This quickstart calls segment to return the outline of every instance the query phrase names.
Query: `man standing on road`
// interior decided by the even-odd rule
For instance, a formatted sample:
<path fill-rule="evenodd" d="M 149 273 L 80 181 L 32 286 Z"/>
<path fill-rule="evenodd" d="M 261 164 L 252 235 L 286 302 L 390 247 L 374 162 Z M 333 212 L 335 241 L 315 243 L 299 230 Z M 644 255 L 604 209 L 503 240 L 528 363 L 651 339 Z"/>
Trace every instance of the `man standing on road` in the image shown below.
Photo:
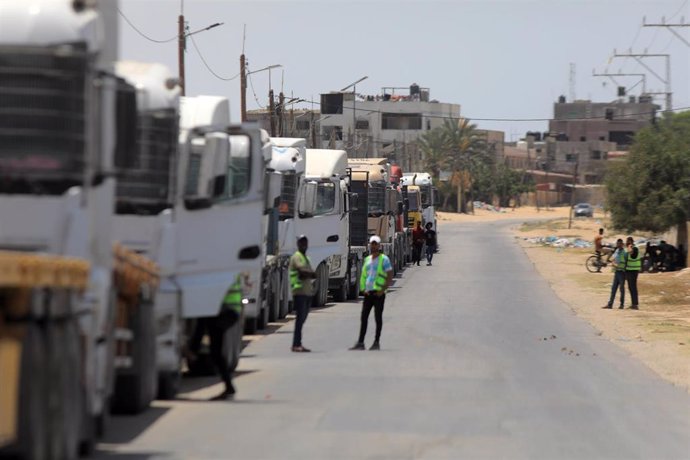
<path fill-rule="evenodd" d="M 631 297 L 631 304 L 630 309 L 639 310 L 639 304 L 637 284 L 637 280 L 642 264 L 642 255 L 638 248 L 634 244 L 632 237 L 628 237 L 627 241 L 628 243 L 625 261 L 625 277 Z"/>
<path fill-rule="evenodd" d="M 294 306 L 296 314 L 295 327 L 293 337 L 292 352 L 308 352 L 312 351 L 302 346 L 302 328 L 307 318 L 311 305 L 313 293 L 313 280 L 317 277 L 311 266 L 311 262 L 306 254 L 308 247 L 308 238 L 304 235 L 300 235 L 297 240 L 297 244 L 298 250 L 291 256 L 289 264 L 289 273 Z"/>
<path fill-rule="evenodd" d="M 413 230 L 412 234 L 413 246 L 413 250 L 412 263 L 418 266 L 420 265 L 421 256 L 422 248 L 424 244 L 424 240 L 425 236 L 424 234 L 424 230 L 421 225 L 421 221 L 417 221 L 416 226 Z"/>
<path fill-rule="evenodd" d="M 360 332 L 358 341 L 350 350 L 365 350 L 364 342 L 367 329 L 369 315 L 373 307 L 375 311 L 376 331 L 375 340 L 369 350 L 379 350 L 382 329 L 385 294 L 392 281 L 393 275 L 393 269 L 389 258 L 380 251 L 381 238 L 375 235 L 370 238 L 370 254 L 365 258 L 360 279 L 360 291 L 364 296 L 362 308 Z"/>
<path fill-rule="evenodd" d="M 614 276 L 611 291 L 610 298 L 607 304 L 604 308 L 607 309 L 611 309 L 615 300 L 617 290 L 620 290 L 620 309 L 624 309 L 625 281 L 626 270 L 625 265 L 625 258 L 626 254 L 622 239 L 618 239 L 616 243 L 616 248 L 612 256 L 614 269 Z"/>
<path fill-rule="evenodd" d="M 433 254 L 435 253 L 437 241 L 436 238 L 436 232 L 432 229 L 433 225 L 431 222 L 427 222 L 426 226 L 425 237 L 426 250 L 427 266 L 431 266 L 432 262 Z"/>

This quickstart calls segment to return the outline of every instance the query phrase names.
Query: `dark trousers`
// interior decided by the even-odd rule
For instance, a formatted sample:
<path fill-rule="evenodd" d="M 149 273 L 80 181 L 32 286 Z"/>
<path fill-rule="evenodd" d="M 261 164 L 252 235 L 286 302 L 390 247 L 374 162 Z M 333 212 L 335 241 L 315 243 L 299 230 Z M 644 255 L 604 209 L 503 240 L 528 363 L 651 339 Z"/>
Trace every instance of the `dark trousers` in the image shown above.
<path fill-rule="evenodd" d="M 608 302 L 608 306 L 612 307 L 615 300 L 617 290 L 620 290 L 620 304 L 621 308 L 624 304 L 625 290 L 625 271 L 615 271 L 611 291 L 610 298 Z"/>
<path fill-rule="evenodd" d="M 426 254 L 427 262 L 430 263 L 432 262 L 433 257 L 436 247 L 435 245 L 428 245 L 427 243 L 426 248 Z"/>
<path fill-rule="evenodd" d="M 223 356 L 223 345 L 225 333 L 232 325 L 229 321 L 221 320 L 220 316 L 214 317 L 204 317 L 198 318 L 194 332 L 189 342 L 189 348 L 193 353 L 198 353 L 204 335 L 208 333 L 210 341 L 210 356 L 222 380 L 226 386 L 226 390 L 232 389 L 232 381 L 230 369 L 226 357 Z"/>
<path fill-rule="evenodd" d="M 293 337 L 293 347 L 297 347 L 302 346 L 302 328 L 307 318 L 312 300 L 312 296 L 300 295 L 294 295 L 293 300 L 296 316 L 295 327 Z"/>
<path fill-rule="evenodd" d="M 626 271 L 625 274 L 628 287 L 631 297 L 631 306 L 638 306 L 638 297 L 637 280 L 639 272 L 637 271 Z"/>
<path fill-rule="evenodd" d="M 415 263 L 419 264 L 421 257 L 422 248 L 423 244 L 413 244 L 412 251 L 412 261 L 413 265 Z"/>
<path fill-rule="evenodd" d="M 376 330 L 375 341 L 378 342 L 380 338 L 382 329 L 384 304 L 385 300 L 385 295 L 377 296 L 372 293 L 364 296 L 361 317 L 361 323 L 358 343 L 364 343 L 368 323 L 368 319 L 372 308 L 374 308 L 375 312 Z"/>

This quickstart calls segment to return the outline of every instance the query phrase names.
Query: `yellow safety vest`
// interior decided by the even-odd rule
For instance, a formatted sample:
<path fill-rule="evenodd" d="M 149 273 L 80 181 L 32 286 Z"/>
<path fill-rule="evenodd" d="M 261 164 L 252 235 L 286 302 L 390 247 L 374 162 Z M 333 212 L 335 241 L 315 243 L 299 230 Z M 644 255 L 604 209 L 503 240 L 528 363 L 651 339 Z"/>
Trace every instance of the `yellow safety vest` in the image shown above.
<path fill-rule="evenodd" d="M 238 277 L 234 284 L 230 287 L 223 299 L 223 305 L 228 307 L 235 311 L 239 314 L 242 310 L 242 300 L 243 296 L 242 289 L 242 285 Z"/>
<path fill-rule="evenodd" d="M 633 258 L 632 253 L 628 253 L 625 270 L 628 271 L 641 271 L 642 261 L 642 253 L 638 249 L 638 254 L 637 258 Z"/>
<path fill-rule="evenodd" d="M 290 267 L 289 274 L 291 287 L 292 291 L 294 291 L 303 287 L 303 283 L 299 276 L 299 271 Z M 304 255 L 303 253 L 298 250 L 295 254 L 298 254 L 301 259 L 302 266 L 307 264 L 308 262 L 311 267 L 311 261 L 309 257 Z"/>
<path fill-rule="evenodd" d="M 385 287 L 387 280 L 387 274 L 383 267 L 383 254 L 379 254 L 378 259 L 377 270 L 376 277 L 374 281 L 374 290 L 379 291 L 383 291 Z M 372 260 L 372 256 L 370 255 L 365 258 L 362 271 L 360 278 L 360 291 L 365 291 L 366 287 L 367 273 L 368 272 L 367 267 L 371 264 Z"/>

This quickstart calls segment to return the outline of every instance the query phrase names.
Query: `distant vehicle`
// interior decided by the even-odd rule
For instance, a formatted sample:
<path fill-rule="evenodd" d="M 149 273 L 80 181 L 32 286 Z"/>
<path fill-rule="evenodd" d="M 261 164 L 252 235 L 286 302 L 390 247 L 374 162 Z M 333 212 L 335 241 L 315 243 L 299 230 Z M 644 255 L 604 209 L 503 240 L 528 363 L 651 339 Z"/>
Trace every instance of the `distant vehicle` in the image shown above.
<path fill-rule="evenodd" d="M 574 217 L 593 217 L 593 212 L 594 210 L 591 204 L 587 203 L 579 203 L 574 206 Z"/>

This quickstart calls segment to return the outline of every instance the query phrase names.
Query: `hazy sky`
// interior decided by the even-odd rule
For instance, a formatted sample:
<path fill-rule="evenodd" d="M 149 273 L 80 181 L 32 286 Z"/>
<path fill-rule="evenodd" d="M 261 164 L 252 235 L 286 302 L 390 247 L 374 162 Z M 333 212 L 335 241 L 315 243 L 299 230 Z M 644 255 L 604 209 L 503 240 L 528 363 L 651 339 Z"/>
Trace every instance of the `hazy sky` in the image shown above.
<path fill-rule="evenodd" d="M 576 64 L 576 98 L 607 102 L 616 98 L 615 84 L 608 79 L 592 76 L 593 68 L 600 72 L 647 73 L 647 91 L 664 91 L 664 84 L 631 58 L 610 60 L 613 50 L 671 54 L 673 108 L 690 107 L 690 48 L 664 28 L 641 27 L 645 15 L 648 22 L 660 22 L 663 15 L 668 22 L 690 21 L 690 0 L 529 0 L 423 1 L 385 0 L 362 2 L 340 1 L 273 1 L 185 0 L 184 13 L 192 31 L 219 21 L 225 25 L 194 35 L 195 42 L 211 69 L 223 78 L 238 75 L 244 24 L 246 28 L 245 50 L 251 70 L 282 63 L 283 68 L 271 71 L 271 86 L 278 92 L 282 81 L 287 95 L 318 101 L 320 93 L 340 89 L 363 76 L 370 77 L 357 86 L 357 93 L 380 94 L 382 86 L 407 86 L 414 82 L 430 89 L 433 100 L 462 104 L 461 115 L 471 118 L 550 118 L 557 96 L 570 94 L 570 63 Z M 181 0 L 120 0 L 120 9 L 141 32 L 154 39 L 163 40 L 176 36 Z M 227 82 L 217 78 L 205 67 L 189 39 L 186 57 L 187 95 L 214 94 L 230 97 L 233 121 L 239 121 L 239 78 Z M 120 52 L 121 58 L 161 62 L 177 73 L 177 42 L 155 43 L 144 38 L 120 20 Z M 546 130 L 548 122 L 504 122 L 475 120 L 479 127 L 506 131 L 506 140 L 516 139 L 528 130 Z M 250 76 L 259 104 L 266 106 L 270 74 L 265 71 Z M 660 77 L 665 77 L 665 60 L 658 58 L 644 60 Z M 258 108 L 251 86 L 247 93 L 247 109 Z M 616 77 L 620 84 L 631 86 L 639 81 L 638 77 Z M 690 42 L 690 27 L 676 30 Z M 631 93 L 639 94 L 640 83 Z"/>

